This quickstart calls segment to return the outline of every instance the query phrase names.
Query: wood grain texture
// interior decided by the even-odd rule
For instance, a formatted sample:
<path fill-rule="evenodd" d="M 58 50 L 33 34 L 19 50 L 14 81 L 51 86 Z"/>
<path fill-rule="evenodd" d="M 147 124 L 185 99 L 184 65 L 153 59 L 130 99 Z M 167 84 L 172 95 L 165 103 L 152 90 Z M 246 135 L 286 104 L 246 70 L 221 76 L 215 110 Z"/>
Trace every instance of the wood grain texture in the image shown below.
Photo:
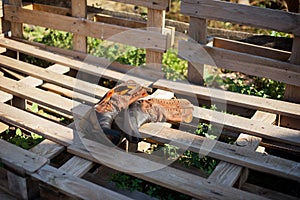
<path fill-rule="evenodd" d="M 267 58 L 276 59 L 274 60 L 288 61 L 291 55 L 291 52 L 276 49 L 257 45 L 242 42 L 221 38 L 215 37 L 213 41 L 213 46 L 229 50 L 237 51 L 242 53 L 246 53 L 254 55 L 261 56 Z"/>
<path fill-rule="evenodd" d="M 64 193 L 70 196 L 75 198 L 95 200 L 102 199 L 113 199 L 111 200 L 131 199 L 122 195 L 92 183 L 74 176 L 63 171 L 50 166 L 46 165 L 38 171 L 31 175 L 35 178 L 58 189 Z"/>
<path fill-rule="evenodd" d="M 23 24 L 21 23 L 16 22 L 12 22 L 11 25 L 11 32 L 13 37 L 19 38 L 23 38 Z M 9 3 L 17 7 L 22 7 L 22 0 L 9 0 Z"/>
<path fill-rule="evenodd" d="M 79 79 L 64 75 L 53 72 L 50 70 L 44 69 L 30 64 L 13 59 L 5 56 L 0 56 L 1 61 L 3 65 L 7 68 L 26 74 L 30 76 L 44 80 L 50 83 L 53 83 L 59 86 L 60 86 L 85 94 L 92 96 L 101 97 L 106 93 L 108 89 L 100 86 L 83 81 Z"/>
<path fill-rule="evenodd" d="M 65 150 L 65 147 L 54 142 L 46 139 L 42 141 L 42 142 L 30 149 L 30 151 L 34 153 L 49 159 L 51 159 L 58 155 L 60 153 Z"/>
<path fill-rule="evenodd" d="M 1 103 L 0 104 L 0 119 L 6 122 L 16 126 L 38 134 L 48 139 L 64 146 L 66 146 L 72 143 L 73 139 L 73 130 L 58 124 L 37 116 L 33 114 L 23 111 L 11 106 Z"/>
<path fill-rule="evenodd" d="M 206 100 L 211 100 L 216 103 L 224 103 L 236 106 L 239 106 L 256 110 L 259 110 L 282 115 L 289 116 L 296 118 L 299 118 L 300 114 L 300 106 L 299 104 L 276 100 L 247 95 L 211 88 L 189 84 L 181 83 L 177 82 L 173 82 L 166 80 L 161 79 L 154 83 L 153 87 L 166 90 L 171 91 L 175 93 L 195 97 Z"/>
<path fill-rule="evenodd" d="M 196 198 L 205 199 L 229 199 L 233 198 L 246 199 L 255 199 L 260 197 L 249 193 L 245 193 L 231 187 L 224 187 L 210 182 L 203 178 L 169 167 L 159 166 L 162 165 L 144 158 L 115 149 L 110 148 L 105 145 L 88 140 L 84 140 L 84 144 L 92 152 L 88 152 L 81 148 L 73 145 L 68 148 L 68 151 L 72 153 L 92 160 L 101 164 L 104 164 L 115 169 L 127 172 L 130 171 L 133 176 L 135 176 L 163 186 L 191 196 Z M 159 170 L 150 171 L 147 173 L 132 173 L 134 171 L 140 171 L 152 166 L 153 167 L 158 167 Z M 108 154 L 108 152 L 115 152 L 112 154 Z M 129 164 L 131 168 L 127 168 Z"/>
<path fill-rule="evenodd" d="M 33 173 L 43 166 L 48 163 L 48 160 L 45 158 L 32 153 L 20 148 L 13 144 L 7 142 L 3 140 L 0 140 L 0 148 L 1 146 L 0 156 L 1 162 L 10 167 L 16 170 L 22 174 L 27 173 L 27 174 L 31 174 Z"/>
<path fill-rule="evenodd" d="M 85 19 L 80 19 L 46 12 L 24 9 L 9 5 L 4 5 L 5 14 L 5 20 L 11 21 L 17 23 L 25 23 L 69 32 L 80 35 L 103 39 L 123 44 L 135 46 L 139 48 L 147 48 L 152 47 L 159 51 L 164 52 L 167 47 L 166 41 L 168 37 L 157 32 L 137 29 L 132 29 L 120 26 L 113 25 L 102 23 L 95 22 Z"/>
<path fill-rule="evenodd" d="M 86 19 L 87 15 L 87 0 L 73 0 L 71 1 L 72 7 L 72 16 L 75 17 L 83 19 Z M 87 51 L 87 40 L 86 36 L 78 35 L 79 34 L 74 34 L 73 37 L 73 49 L 77 51 L 80 51 L 86 53 Z"/>
<path fill-rule="evenodd" d="M 239 166 L 221 161 L 209 177 L 209 180 L 211 180 L 219 183 L 224 185 L 233 186 L 236 182 L 243 172 L 243 168 Z M 261 141 L 261 138 L 241 133 L 235 143 L 237 145 L 247 149 L 255 151 L 258 147 Z M 272 124 L 276 119 L 276 115 L 274 114 L 257 111 L 254 116 L 251 118 L 257 120 Z"/>
<path fill-rule="evenodd" d="M 168 10 L 170 5 L 170 1 L 168 0 L 115 0 L 113 1 L 129 4 L 133 4 L 133 5 L 146 7 L 151 9 L 164 10 Z"/>
<path fill-rule="evenodd" d="M 178 55 L 187 60 L 193 63 L 206 64 L 234 71 L 242 72 L 246 74 L 255 76 L 268 78 L 286 83 L 297 86 L 300 86 L 300 69 L 299 65 L 280 61 L 262 57 L 228 50 L 200 45 L 197 43 L 193 42 L 179 41 L 179 51 Z"/>
<path fill-rule="evenodd" d="M 94 76 L 106 78 L 118 81 L 134 80 L 144 86 L 149 86 L 152 82 L 135 76 L 135 75 L 126 74 L 126 76 L 122 73 L 111 70 L 106 68 L 112 63 L 106 59 L 99 65 L 86 63 L 82 61 L 80 61 L 61 55 L 40 49 L 40 48 L 20 42 L 5 38 L 0 40 L 0 46 L 4 46 L 9 49 L 17 51 L 43 59 L 52 62 L 66 66 L 70 67 L 72 69 L 78 70 L 85 73 L 90 74 Z M 79 81 L 78 79 L 75 81 Z"/>
<path fill-rule="evenodd" d="M 212 19 L 222 21 L 227 21 L 239 24 L 247 25 L 259 28 L 269 29 L 283 32 L 292 33 L 298 35 L 300 34 L 300 15 L 293 13 L 278 10 L 266 9 L 257 7 L 224 2 L 217 0 L 200 0 L 196 1 L 192 0 L 183 0 L 181 4 L 181 13 L 191 16 L 202 18 Z"/>
<path fill-rule="evenodd" d="M 59 168 L 59 169 L 68 173 L 68 174 L 72 174 L 73 176 L 80 177 L 84 175 L 87 172 L 94 166 L 93 162 L 90 161 L 76 156 L 74 156 L 63 165 Z"/>

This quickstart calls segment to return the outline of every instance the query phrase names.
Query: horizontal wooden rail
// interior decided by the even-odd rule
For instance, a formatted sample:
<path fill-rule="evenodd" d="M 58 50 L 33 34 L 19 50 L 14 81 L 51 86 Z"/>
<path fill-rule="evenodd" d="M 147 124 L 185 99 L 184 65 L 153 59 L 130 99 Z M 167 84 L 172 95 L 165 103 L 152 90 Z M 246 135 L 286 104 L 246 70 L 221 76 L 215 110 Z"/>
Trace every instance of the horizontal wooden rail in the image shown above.
<path fill-rule="evenodd" d="M 110 199 L 114 200 L 123 199 L 130 200 L 131 198 L 110 190 L 101 186 L 97 185 L 83 179 L 74 176 L 62 170 L 53 167 L 49 165 L 46 165 L 31 176 L 53 187 L 58 189 L 64 193 L 76 199 L 88 199 L 92 200 L 105 199 Z"/>
<path fill-rule="evenodd" d="M 168 46 L 167 43 L 168 40 L 166 35 L 161 34 L 161 33 L 148 30 L 132 29 L 120 26 L 113 25 L 102 23 L 94 22 L 87 19 L 83 19 L 60 15 L 47 12 L 26 9 L 6 4 L 4 7 L 5 13 L 4 19 L 16 23 L 23 23 L 45 27 L 59 30 L 96 38 L 103 39 L 123 44 L 135 46 L 139 48 L 145 48 L 152 49 L 156 51 L 165 52 Z"/>
<path fill-rule="evenodd" d="M 254 27 L 274 30 L 282 32 L 292 33 L 296 35 L 300 35 L 300 14 L 276 10 L 266 9 L 257 7 L 238 4 L 232 3 L 216 0 L 182 0 L 181 5 L 181 13 L 187 15 L 195 17 L 204 18 L 222 21 L 227 21 L 244 25 L 249 25 Z"/>
<path fill-rule="evenodd" d="M 258 110 L 264 111 L 277 114 L 288 116 L 296 118 L 300 118 L 300 104 L 294 103 L 278 100 L 271 99 L 248 95 L 217 89 L 211 88 L 190 84 L 170 81 L 162 79 L 157 81 L 152 86 L 156 88 L 168 90 L 178 94 L 181 94 L 194 97 L 201 99 L 212 101 L 212 104 L 217 103 L 222 103 Z"/>
<path fill-rule="evenodd" d="M 14 70 L 31 76 L 37 78 L 39 78 L 46 81 L 46 82 L 53 83 L 58 85 L 72 90 L 75 92 L 79 92 L 92 96 L 98 97 L 103 97 L 104 95 L 108 90 L 109 89 L 93 84 L 68 76 L 59 74 L 30 64 L 20 61 L 4 56 L 0 55 L 0 59 L 1 61 L 0 65 L 5 66 L 6 68 Z"/>
<path fill-rule="evenodd" d="M 5 38 L 1 38 L 0 41 L 0 46 L 4 47 L 8 49 L 16 51 L 52 62 L 64 65 L 76 70 L 89 74 L 103 78 L 106 78 L 118 81 L 134 80 L 144 86 L 148 86 L 152 84 L 152 82 L 137 77 L 129 74 L 125 74 L 111 70 L 107 69 L 109 64 L 112 64 L 108 60 L 104 60 L 102 64 L 96 65 L 91 64 L 81 61 L 69 58 L 70 57 L 60 55 L 55 53 L 43 50 L 37 47 L 13 40 Z M 87 58 L 90 56 L 86 54 Z"/>
<path fill-rule="evenodd" d="M 230 50 L 237 51 L 241 53 L 246 53 L 272 59 L 279 60 L 287 62 L 291 55 L 291 52 L 276 49 L 257 45 L 227 39 L 215 37 L 213 41 L 213 46 L 216 47 L 225 49 Z"/>
<path fill-rule="evenodd" d="M 133 5 L 145 7 L 158 10 L 168 10 L 170 5 L 170 0 L 113 0 L 113 1 L 122 3 L 131 4 Z"/>
<path fill-rule="evenodd" d="M 299 65 L 289 63 L 271 59 L 262 57 L 219 48 L 205 46 L 193 42 L 181 41 L 179 43 L 179 51 L 178 55 L 194 64 L 197 69 L 197 64 L 206 64 L 230 70 L 235 71 L 241 72 L 250 75 L 268 78 L 279 81 L 289 84 L 293 85 L 300 86 L 300 69 Z"/>

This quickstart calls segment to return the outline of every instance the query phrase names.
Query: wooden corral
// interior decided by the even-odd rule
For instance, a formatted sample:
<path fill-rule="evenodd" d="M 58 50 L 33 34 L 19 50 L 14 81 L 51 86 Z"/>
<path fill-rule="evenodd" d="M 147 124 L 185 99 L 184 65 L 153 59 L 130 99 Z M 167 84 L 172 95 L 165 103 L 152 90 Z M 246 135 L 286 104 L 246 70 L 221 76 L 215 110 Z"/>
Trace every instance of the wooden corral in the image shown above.
<path fill-rule="evenodd" d="M 153 199 L 143 193 L 120 190 L 107 180 L 110 172 L 117 171 L 124 172 L 139 178 L 187 195 L 195 199 L 299 199 L 300 160 L 300 14 L 261 8 L 215 0 L 182 0 L 180 13 L 190 17 L 189 25 L 164 19 L 170 7 L 170 0 L 114 0 L 147 8 L 147 20 L 121 15 L 100 9 L 87 7 L 87 0 L 71 0 L 72 7 L 57 7 L 52 5 L 24 3 L 20 0 L 10 0 L 6 3 L 0 2 L 1 32 L 0 45 L 1 49 L 0 62 L 0 133 L 4 132 L 12 126 L 43 136 L 45 140 L 28 151 L 0 139 L 0 198 L 19 199 Z M 114 151 L 109 147 L 84 138 L 79 138 L 76 128 L 76 121 L 107 92 L 108 88 L 92 82 L 90 77 L 103 78 L 117 82 L 132 79 L 154 91 L 151 95 L 160 98 L 170 98 L 174 95 L 189 99 L 196 99 L 194 107 L 194 121 L 206 121 L 223 130 L 221 137 L 229 136 L 237 138 L 235 144 L 229 144 L 193 134 L 188 130 L 196 128 L 194 124 L 183 124 L 179 127 L 166 124 L 146 124 L 139 129 L 146 139 L 137 146 L 127 143 L 126 151 Z M 249 75 L 268 78 L 286 83 L 285 100 L 275 100 L 234 93 L 203 86 L 202 76 L 207 65 L 220 67 L 224 69 L 241 72 Z M 217 33 L 207 27 L 207 20 L 217 20 L 293 34 L 292 48 L 283 50 L 238 41 L 233 37 L 223 34 L 224 37 L 213 37 L 213 45 L 208 47 L 208 36 L 212 37 Z M 142 152 L 150 142 L 162 144 L 171 142 L 176 146 L 220 160 L 219 164 L 209 176 L 202 175 L 195 168 L 184 168 L 176 162 L 161 168 L 150 156 Z M 146 49 L 146 60 L 147 66 L 142 72 L 130 66 L 87 55 L 87 37 L 97 38 Z M 67 50 L 30 41 L 23 38 L 23 24 L 45 27 L 73 33 L 73 50 Z M 188 76 L 189 82 L 173 82 L 163 78 L 161 69 L 162 56 L 174 43 L 178 42 L 178 55 L 189 62 Z M 29 106 L 35 102 L 43 109 L 74 122 L 67 125 L 29 111 Z M 26 55 L 53 63 L 50 67 L 44 68 L 22 61 L 22 55 Z M 194 40 L 174 40 L 176 28 L 188 29 L 188 36 Z M 202 106 L 211 104 L 226 105 L 228 112 L 207 109 Z M 158 167 L 160 169 L 142 173 L 134 173 L 147 166 Z M 284 185 L 276 188 L 268 187 L 277 181 Z M 269 180 L 261 185 L 259 180 L 249 181 L 252 175 L 254 179 Z M 292 192 L 281 189 L 287 186 L 291 188 Z M 75 74 L 81 72 L 82 80 Z M 241 38 L 246 39 L 248 35 L 244 34 Z M 132 167 L 133 171 L 128 170 L 128 166 Z M 130 153 L 139 150 L 138 154 Z"/>

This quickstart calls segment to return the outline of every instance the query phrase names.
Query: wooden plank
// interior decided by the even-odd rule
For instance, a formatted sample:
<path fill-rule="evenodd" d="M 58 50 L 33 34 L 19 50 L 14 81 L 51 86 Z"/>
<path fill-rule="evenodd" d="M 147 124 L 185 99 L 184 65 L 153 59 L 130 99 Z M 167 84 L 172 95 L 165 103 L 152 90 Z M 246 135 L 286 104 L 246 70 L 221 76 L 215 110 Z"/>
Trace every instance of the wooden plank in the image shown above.
<path fill-rule="evenodd" d="M 44 4 L 40 4 L 34 3 L 32 5 L 31 3 L 31 8 L 27 8 L 30 9 L 37 10 L 46 12 L 58 14 L 63 15 L 70 15 L 68 16 L 72 15 L 72 10 L 69 8 L 53 6 Z"/>
<path fill-rule="evenodd" d="M 133 4 L 133 5 L 146 7 L 151 9 L 162 10 L 168 10 L 170 5 L 170 0 L 115 0 L 113 1 L 129 4 Z"/>
<path fill-rule="evenodd" d="M 37 11 L 19 8 L 9 5 L 4 5 L 5 15 L 5 20 L 6 20 L 18 23 L 23 23 L 46 27 L 63 31 L 72 32 L 72 33 L 84 36 L 88 36 L 96 38 L 103 39 L 123 44 L 135 46 L 139 48 L 144 48 L 153 47 L 157 50 L 164 52 L 167 47 L 166 40 L 167 42 L 167 36 L 161 34 L 154 31 L 150 31 L 137 29 L 132 29 L 124 27 L 102 23 L 95 22 L 85 19 L 81 19 L 49 13 L 41 11 Z"/>
<path fill-rule="evenodd" d="M 222 90 L 189 84 L 181 83 L 177 82 L 173 82 L 161 79 L 154 83 L 153 87 L 166 90 L 171 91 L 175 93 L 195 97 L 195 96 L 200 99 L 208 100 L 212 100 L 216 103 L 221 102 L 219 103 L 225 102 L 228 104 L 258 110 L 264 111 L 277 114 L 294 117 L 295 118 L 299 118 L 300 114 L 300 104 L 293 103 L 277 100 L 270 99 L 247 95 L 237 93 L 228 91 L 224 91 Z"/>
<path fill-rule="evenodd" d="M 21 23 L 16 22 L 12 22 L 11 25 L 11 33 L 13 37 L 19 38 L 23 38 L 23 24 Z M 9 0 L 9 3 L 17 7 L 22 7 L 22 0 Z"/>
<path fill-rule="evenodd" d="M 230 199 L 238 197 L 242 197 L 246 199 L 252 199 L 261 198 L 261 197 L 235 189 L 231 187 L 222 186 L 208 181 L 201 177 L 191 174 L 166 166 L 157 163 L 141 157 L 118 150 L 115 148 L 110 148 L 105 145 L 84 139 L 83 143 L 88 146 L 91 152 L 87 152 L 73 145 L 68 148 L 68 151 L 72 153 L 94 161 L 103 164 L 107 165 L 112 168 L 120 171 L 128 172 L 132 175 L 177 191 L 200 199 L 216 199 L 221 198 L 226 199 Z M 153 171 L 152 170 L 146 173 L 133 173 L 146 170 L 145 166 L 151 167 L 148 169 L 158 169 Z M 95 159 L 95 157 L 100 158 L 102 159 Z M 114 158 L 110 158 L 112 154 Z"/>
<path fill-rule="evenodd" d="M 79 105 L 79 103 L 62 97 L 56 94 L 50 93 L 46 91 L 38 89 L 32 86 L 24 84 L 21 83 L 5 77 L 0 77 L 0 89 L 23 99 L 25 99 L 33 101 L 39 104 L 44 105 L 48 107 L 53 108 L 59 111 L 69 115 L 72 115 L 72 111 L 73 107 L 75 107 Z"/>
<path fill-rule="evenodd" d="M 260 8 L 260 7 L 242 5 L 216 0 L 200 0 L 196 1 L 192 0 L 183 0 L 181 3 L 181 13 L 187 15 L 196 17 L 203 18 L 211 19 L 221 21 L 227 21 L 239 24 L 252 26 L 254 27 L 274 30 L 282 32 L 292 33 L 296 35 L 300 35 L 300 14 L 293 13 L 277 10 Z M 276 21 L 276 23 L 273 22 Z"/>
<path fill-rule="evenodd" d="M 184 41 L 179 41 L 179 51 L 178 55 L 187 60 L 193 63 L 204 64 L 215 66 L 234 71 L 242 72 L 250 75 L 268 78 L 286 83 L 293 85 L 300 86 L 300 69 L 299 65 L 289 63 L 266 58 L 248 54 L 217 48 L 215 47 L 201 46 L 197 43 L 188 42 Z"/>
<path fill-rule="evenodd" d="M 298 86 L 292 85 L 287 84 L 285 90 L 284 99 L 288 101 L 300 103 L 300 88 L 298 84 Z M 299 36 L 295 36 L 293 40 L 293 45 L 292 54 L 290 60 L 291 63 L 300 65 L 300 36 L 298 35 Z M 283 126 L 300 129 L 299 120 L 297 119 L 289 118 L 282 116 L 280 120 L 280 124 Z"/>
<path fill-rule="evenodd" d="M 288 61 L 291 55 L 291 52 L 276 49 L 247 43 L 221 38 L 215 37 L 213 41 L 213 46 L 229 50 L 237 51 L 242 53 L 246 53 L 254 55 L 261 56 L 267 58 L 276 59 L 274 60 Z"/>
<path fill-rule="evenodd" d="M 141 127 L 140 130 L 144 137 L 153 139 L 168 144 L 172 141 L 172 145 L 174 145 L 186 149 L 218 159 L 235 164 L 267 173 L 270 173 L 290 179 L 297 180 L 297 177 L 300 176 L 300 168 L 299 163 L 270 155 L 266 155 L 262 153 L 256 152 L 251 151 L 237 146 L 215 141 L 199 136 L 185 132 L 177 130 L 159 126 L 155 124 L 146 124 Z"/>
<path fill-rule="evenodd" d="M 86 19 L 87 15 L 87 0 L 73 0 L 71 1 L 72 7 L 72 16 L 75 17 L 83 19 Z M 73 37 L 73 49 L 77 51 L 80 51 L 86 53 L 87 51 L 87 40 L 86 36 L 78 35 L 79 34 L 74 34 Z"/>
<path fill-rule="evenodd" d="M 45 158 L 20 148 L 3 140 L 0 140 L 0 144 L 1 148 L 0 154 L 1 162 L 10 167 L 16 170 L 22 174 L 26 173 L 31 174 L 35 172 L 43 166 L 48 163 L 48 160 Z"/>
<path fill-rule="evenodd" d="M 276 126 L 271 124 L 267 124 L 263 122 L 257 120 L 249 119 L 228 114 L 225 114 L 198 107 L 194 107 L 194 117 L 207 120 L 217 126 L 220 126 L 227 129 L 253 135 L 264 138 L 284 143 L 293 145 L 298 146 L 300 145 L 300 136 L 299 138 L 300 131 L 298 130 L 290 129 Z"/>
<path fill-rule="evenodd" d="M 68 172 L 67 173 L 77 177 L 81 177 L 82 176 L 86 173 L 94 166 L 93 162 L 90 161 L 76 156 L 74 156 L 58 169 L 66 172 Z"/>
<path fill-rule="evenodd" d="M 90 95 L 91 96 L 101 97 L 109 90 L 103 87 L 95 85 L 97 84 L 92 84 L 73 77 L 62 75 L 52 71 L 35 66 L 30 64 L 13 59 L 5 56 L 0 55 L 1 64 L 7 68 L 15 70 L 19 72 L 27 74 L 33 77 L 41 79 L 51 83 L 54 83 L 60 86 L 62 86 L 75 91 Z"/>
<path fill-rule="evenodd" d="M 66 194 L 74 198 L 87 199 L 95 200 L 102 199 L 131 199 L 127 197 L 92 183 L 69 174 L 68 173 L 50 166 L 46 165 L 38 171 L 31 175 L 35 178 L 47 184 L 52 186 Z"/>
<path fill-rule="evenodd" d="M 240 176 L 242 172 L 243 168 L 243 167 L 225 162 L 221 161 L 217 166 L 209 177 L 208 180 L 209 180 L 222 184 L 222 185 L 233 186 Z M 236 142 L 237 145 L 254 151 L 257 148 L 261 141 L 261 138 L 256 137 L 244 134 L 240 134 Z"/>
<path fill-rule="evenodd" d="M 272 190 L 260 187 L 261 186 L 254 185 L 247 183 L 245 183 L 242 187 L 241 189 L 246 191 L 254 193 L 267 198 L 269 199 L 278 200 L 296 200 L 300 198 L 295 197 L 285 194 Z"/>
<path fill-rule="evenodd" d="M 0 103 L 0 119 L 8 123 L 27 130 L 38 134 L 48 139 L 64 146 L 71 144 L 73 140 L 73 130 L 61 125 L 43 118 L 16 108 L 6 104 Z"/>
<path fill-rule="evenodd" d="M 7 124 L 0 122 L 0 134 L 6 131 L 7 129 L 8 131 L 9 126 Z"/>
<path fill-rule="evenodd" d="M 239 166 L 221 161 L 209 177 L 209 180 L 211 180 L 219 183 L 224 185 L 233 186 L 238 179 L 242 173 L 243 168 Z M 241 146 L 244 148 L 255 151 L 258 147 L 261 141 L 261 138 L 256 137 L 241 133 L 235 143 L 236 145 Z M 253 117 L 251 118 L 253 119 L 262 121 L 266 123 L 271 123 L 275 122 L 276 118 L 276 115 L 274 114 L 257 111 Z"/>
<path fill-rule="evenodd" d="M 52 141 L 45 139 L 40 143 L 29 150 L 30 151 L 41 156 L 46 158 L 51 159 L 58 155 L 59 154 L 66 149 L 65 148 L 65 147 Z"/>
<path fill-rule="evenodd" d="M 12 100 L 13 96 L 10 94 L 6 93 L 2 91 L 0 91 L 0 102 L 6 102 Z"/>
<path fill-rule="evenodd" d="M 163 30 L 165 26 L 165 12 L 164 10 L 160 10 L 148 9 L 147 18 L 147 30 L 149 30 L 157 32 L 162 33 Z M 159 50 L 156 48 L 151 48 L 154 46 L 149 46 L 151 49 L 147 49 L 146 52 L 146 62 L 147 66 L 151 67 L 154 71 L 161 71 L 162 69 L 162 58 L 163 54 L 160 52 L 156 52 Z"/>
<path fill-rule="evenodd" d="M 268 156 L 230 145 L 215 141 L 217 142 L 214 147 L 208 155 L 209 156 L 246 167 L 268 173 L 273 173 L 277 175 L 292 179 L 299 179 L 299 171 L 297 163 L 268 155 Z M 73 134 L 73 130 L 68 128 L 46 120 L 39 117 L 4 104 L 0 104 L 0 119 L 7 122 L 36 133 L 43 136 L 48 139 L 56 142 L 62 145 L 68 145 L 72 143 Z M 144 125 L 140 131 L 144 134 L 150 135 L 156 140 L 167 143 L 171 140 L 174 142 L 174 145 L 184 146 L 189 145 L 185 141 L 196 141 L 188 148 L 191 150 L 197 152 L 208 151 L 203 149 L 202 143 L 209 143 L 208 139 L 185 132 L 183 132 L 158 126 L 155 124 L 147 124 L 147 126 Z M 83 115 L 84 111 L 79 113 Z M 35 123 L 39 120 L 39 124 Z"/>
<path fill-rule="evenodd" d="M 111 62 L 107 60 L 103 61 L 100 65 L 96 65 L 87 63 L 70 58 L 66 56 L 58 55 L 58 54 L 42 50 L 40 48 L 5 38 L 0 39 L 0 46 L 4 46 L 7 48 L 40 58 L 49 61 L 67 66 L 78 71 L 90 74 L 94 76 L 106 78 L 118 81 L 134 80 L 144 86 L 149 86 L 153 82 L 134 76 L 135 75 L 126 74 L 126 76 L 122 73 L 110 70 L 106 68 Z M 76 79 L 77 82 L 81 80 Z M 80 86 L 75 86 L 78 87 Z"/>
<path fill-rule="evenodd" d="M 188 33 L 191 38 L 198 43 L 205 45 L 207 42 L 207 20 L 205 19 L 201 19 L 193 17 L 190 17 L 189 28 L 189 29 Z M 193 63 L 189 62 L 188 65 L 188 80 L 192 83 L 200 85 L 203 85 L 204 83 L 203 74 L 204 76 L 204 65 L 198 65 L 197 69 L 193 66 L 197 63 Z"/>

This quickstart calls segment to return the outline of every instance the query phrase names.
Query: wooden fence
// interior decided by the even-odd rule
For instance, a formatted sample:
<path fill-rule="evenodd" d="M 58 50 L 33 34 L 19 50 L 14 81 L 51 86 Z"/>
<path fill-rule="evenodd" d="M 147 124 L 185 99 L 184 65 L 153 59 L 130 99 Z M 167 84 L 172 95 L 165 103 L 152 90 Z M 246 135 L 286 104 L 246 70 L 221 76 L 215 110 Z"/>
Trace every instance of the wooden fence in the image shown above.
<path fill-rule="evenodd" d="M 4 12 L 0 16 L 4 25 L 10 24 L 11 37 L 6 36 L 7 27 L 2 27 L 3 35 L 0 40 L 0 47 L 4 49 L 0 57 L 0 132 L 5 132 L 11 125 L 40 135 L 46 139 L 28 151 L 0 139 L 1 152 L 0 188 L 13 198 L 32 199 L 39 197 L 43 199 L 65 198 L 76 199 L 153 199 L 143 193 L 119 190 L 105 179 L 108 173 L 120 171 L 184 194 L 197 199 L 299 199 L 299 191 L 291 193 L 249 182 L 249 173 L 258 172 L 267 176 L 272 175 L 274 180 L 282 179 L 295 188 L 299 187 L 300 169 L 299 165 L 300 139 L 299 123 L 300 115 L 299 93 L 300 81 L 299 39 L 300 15 L 296 13 L 284 12 L 213 0 L 182 0 L 181 5 L 181 13 L 190 17 L 188 35 L 198 43 L 188 41 L 179 41 L 179 54 L 190 62 L 188 76 L 190 82 L 203 83 L 202 76 L 205 65 L 215 65 L 226 69 L 276 80 L 286 83 L 285 101 L 275 100 L 229 92 L 197 85 L 169 81 L 161 78 L 153 80 L 140 76 L 135 72 L 126 75 L 126 79 L 132 79 L 147 87 L 157 89 L 151 96 L 170 99 L 174 95 L 187 98 L 194 97 L 201 103 L 225 102 L 229 110 L 238 111 L 239 115 L 204 108 L 198 105 L 194 106 L 194 120 L 209 122 L 223 129 L 222 135 L 236 137 L 235 145 L 193 134 L 187 130 L 196 126 L 183 124 L 184 130 L 160 124 L 146 124 L 140 128 L 141 134 L 155 143 L 163 144 L 168 142 L 196 153 L 206 152 L 208 156 L 221 161 L 209 176 L 199 175 L 199 170 L 183 167 L 177 162 L 148 173 L 138 173 L 128 172 L 127 163 L 139 170 L 146 166 L 161 167 L 151 159 L 151 155 L 139 156 L 123 151 L 113 151 L 114 160 L 108 158 L 110 148 L 87 139 L 81 138 L 89 147 L 89 151 L 80 144 L 75 124 L 64 125 L 56 121 L 29 111 L 28 106 L 35 102 L 43 109 L 70 120 L 81 116 L 108 91 L 108 88 L 73 77 L 74 72 L 80 71 L 90 75 L 116 81 L 124 81 L 124 73 L 135 68 L 113 62 L 111 67 L 103 69 L 106 61 L 93 56 L 87 63 L 87 37 L 93 37 L 147 49 L 146 56 L 147 64 L 155 70 L 144 69 L 154 76 L 160 73 L 163 53 L 172 45 L 173 29 L 165 30 L 165 14 L 171 5 L 169 0 L 118 0 L 117 2 L 132 4 L 148 8 L 147 21 L 134 22 L 123 18 L 110 20 L 108 16 L 101 15 L 102 10 L 86 7 L 86 0 L 72 0 L 72 8 L 63 8 L 40 4 L 23 5 L 20 0 L 10 0 L 8 4 L 0 5 Z M 207 46 L 207 19 L 225 21 L 285 32 L 293 34 L 293 47 L 290 52 L 214 37 L 214 47 Z M 69 50 L 52 47 L 23 39 L 23 24 L 35 25 L 73 33 L 73 50 Z M 23 61 L 18 58 L 23 54 L 54 63 L 49 68 L 43 68 Z M 146 140 L 138 144 L 138 151 L 146 150 L 150 142 Z M 286 153 L 280 156 L 265 153 L 272 149 Z M 202 51 L 208 52 L 212 59 L 202 58 Z M 115 37 L 110 36 L 124 31 L 131 33 Z M 133 147 L 129 145 L 126 150 L 132 151 Z M 208 148 L 204 144 L 214 144 Z M 102 159 L 94 159 L 95 154 Z"/>

